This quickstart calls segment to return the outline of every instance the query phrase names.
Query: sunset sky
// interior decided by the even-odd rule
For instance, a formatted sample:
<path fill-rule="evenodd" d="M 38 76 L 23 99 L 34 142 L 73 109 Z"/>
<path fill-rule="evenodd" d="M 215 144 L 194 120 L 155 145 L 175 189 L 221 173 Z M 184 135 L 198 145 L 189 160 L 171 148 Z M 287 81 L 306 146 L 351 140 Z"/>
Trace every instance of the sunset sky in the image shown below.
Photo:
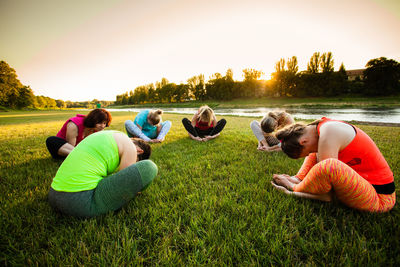
<path fill-rule="evenodd" d="M 300 70 L 304 70 L 313 52 L 332 52 L 336 71 L 342 62 L 347 70 L 364 68 L 368 60 L 382 56 L 400 61 L 400 1 L 395 0 L 235 0 L 28 0 L 0 0 L 0 60 L 4 60 L 15 70 L 22 83 L 31 87 L 36 95 L 44 95 L 56 99 L 82 101 L 96 99 L 114 101 L 117 95 L 134 89 L 138 86 L 159 81 L 164 76 L 171 82 L 180 83 L 195 75 L 204 74 L 206 79 L 215 72 L 225 73 L 228 68 L 233 69 L 235 79 L 242 80 L 242 69 L 251 68 L 261 70 L 266 74 L 263 78 L 268 79 L 278 59 L 297 56 Z"/>

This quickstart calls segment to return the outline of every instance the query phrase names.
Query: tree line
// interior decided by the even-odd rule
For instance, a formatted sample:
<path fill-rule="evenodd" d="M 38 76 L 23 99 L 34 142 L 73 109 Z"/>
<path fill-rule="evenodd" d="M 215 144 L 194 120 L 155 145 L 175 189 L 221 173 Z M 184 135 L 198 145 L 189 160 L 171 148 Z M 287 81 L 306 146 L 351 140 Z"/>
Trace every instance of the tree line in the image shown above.
<path fill-rule="evenodd" d="M 287 59 L 281 58 L 275 65 L 275 70 L 272 74 L 271 80 L 259 80 L 264 72 L 254 69 L 243 69 L 244 81 L 234 81 L 232 69 L 228 69 L 225 75 L 218 73 L 213 74 L 206 83 L 203 73 L 188 79 L 186 84 L 180 84 L 170 83 L 165 77 L 155 83 L 139 86 L 133 90 L 116 96 L 116 104 L 139 104 L 146 103 L 179 102 L 190 100 L 230 100 L 235 98 L 252 97 L 315 97 L 319 96 L 330 97 L 342 95 L 359 95 L 364 96 L 395 95 L 400 93 L 400 64 L 394 60 L 383 57 L 368 61 L 363 76 L 350 81 L 347 76 L 343 62 L 338 71 L 334 71 L 334 60 L 331 52 L 322 53 L 314 52 L 307 65 L 307 70 L 300 72 L 296 55 Z"/>
<path fill-rule="evenodd" d="M 50 109 L 55 108 L 96 108 L 100 103 L 100 106 L 105 107 L 115 102 L 113 101 L 100 101 L 96 99 L 89 101 L 80 102 L 64 101 L 59 99 L 55 99 L 45 96 L 35 96 L 31 88 L 22 84 L 17 77 L 16 71 L 12 68 L 4 61 L 0 61 L 0 107 L 15 109 L 28 108 L 41 109 L 46 108 Z"/>
<path fill-rule="evenodd" d="M 343 62 L 338 71 L 334 71 L 334 60 L 331 52 L 323 53 L 315 52 L 308 63 L 306 71 L 299 71 L 298 62 L 296 56 L 286 59 L 282 58 L 275 63 L 275 70 L 272 74 L 271 80 L 260 80 L 263 71 L 249 68 L 243 70 L 244 81 L 234 81 L 232 69 L 228 69 L 225 74 L 215 73 L 206 82 L 203 74 L 197 75 L 188 79 L 187 83 L 175 84 L 164 78 L 157 82 L 139 86 L 133 90 L 117 96 L 114 104 L 139 104 L 146 103 L 179 102 L 191 100 L 230 100 L 236 98 L 259 97 L 292 97 L 337 96 L 345 94 L 367 96 L 381 96 L 396 95 L 400 93 L 400 63 L 394 60 L 383 57 L 372 59 L 368 61 L 362 77 L 349 81 Z M 23 85 L 18 79 L 15 70 L 4 61 L 0 61 L 0 107 L 11 108 L 92 108 L 100 106 L 105 107 L 114 103 L 113 101 L 100 101 L 96 99 L 89 101 L 79 102 L 65 101 L 44 96 L 35 96 L 30 86 Z"/>

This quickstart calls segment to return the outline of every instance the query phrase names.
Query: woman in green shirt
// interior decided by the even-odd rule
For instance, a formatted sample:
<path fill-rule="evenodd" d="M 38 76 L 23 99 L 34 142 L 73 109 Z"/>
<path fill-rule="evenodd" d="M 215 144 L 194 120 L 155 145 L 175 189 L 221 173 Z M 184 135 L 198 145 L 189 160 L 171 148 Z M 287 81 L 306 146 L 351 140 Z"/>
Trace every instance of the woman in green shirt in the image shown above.
<path fill-rule="evenodd" d="M 52 207 L 66 214 L 79 217 L 92 217 L 112 211 L 117 210 L 129 201 L 134 198 L 137 193 L 143 191 L 150 184 L 157 174 L 157 166 L 150 160 L 146 160 L 150 157 L 151 150 L 150 146 L 144 142 L 131 139 L 124 133 L 116 131 L 102 131 L 93 134 L 84 139 L 69 155 L 61 165 L 57 173 L 52 182 L 49 194 L 49 201 Z"/>

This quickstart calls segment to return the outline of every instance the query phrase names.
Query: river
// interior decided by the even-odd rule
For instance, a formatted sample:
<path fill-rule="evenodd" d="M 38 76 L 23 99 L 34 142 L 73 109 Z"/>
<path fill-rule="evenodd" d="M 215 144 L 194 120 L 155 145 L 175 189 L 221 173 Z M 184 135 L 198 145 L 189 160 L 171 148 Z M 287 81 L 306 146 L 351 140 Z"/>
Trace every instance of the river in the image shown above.
<path fill-rule="evenodd" d="M 292 115 L 297 119 L 318 119 L 324 116 L 334 119 L 348 121 L 372 122 L 387 123 L 400 123 L 400 108 L 376 109 L 371 108 L 361 109 L 352 108 L 320 109 L 316 109 L 312 108 L 308 109 L 302 108 L 289 108 L 284 110 Z M 259 108 L 237 109 L 218 109 L 217 107 L 214 111 L 216 115 L 230 115 L 252 117 L 261 118 L 269 111 L 280 110 L 275 108 Z M 166 113 L 193 114 L 197 111 L 197 108 L 163 108 L 162 110 Z M 140 112 L 146 108 L 128 108 L 126 109 L 108 109 L 110 112 L 115 111 Z"/>

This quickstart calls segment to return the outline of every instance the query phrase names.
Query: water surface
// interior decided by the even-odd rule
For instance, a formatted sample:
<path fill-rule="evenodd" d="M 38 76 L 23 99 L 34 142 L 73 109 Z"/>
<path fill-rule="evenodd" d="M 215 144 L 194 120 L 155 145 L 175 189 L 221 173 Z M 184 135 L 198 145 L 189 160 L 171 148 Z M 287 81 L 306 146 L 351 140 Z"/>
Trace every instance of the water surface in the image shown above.
<path fill-rule="evenodd" d="M 284 110 L 298 119 L 318 119 L 324 116 L 334 119 L 348 121 L 374 122 L 389 123 L 400 123 L 400 108 L 376 109 L 370 108 L 364 109 L 348 108 L 338 109 L 340 108 L 330 109 L 316 109 L 312 108 L 308 109 L 304 108 L 289 108 Z M 259 108 L 237 109 L 217 109 L 213 109 L 216 115 L 230 115 L 251 117 L 260 118 L 270 111 L 275 111 L 280 109 L 272 108 Z M 164 113 L 193 114 L 197 111 L 197 108 L 163 108 Z M 106 109 L 110 111 L 122 111 L 139 112 L 147 108 L 129 108 L 127 109 Z"/>

